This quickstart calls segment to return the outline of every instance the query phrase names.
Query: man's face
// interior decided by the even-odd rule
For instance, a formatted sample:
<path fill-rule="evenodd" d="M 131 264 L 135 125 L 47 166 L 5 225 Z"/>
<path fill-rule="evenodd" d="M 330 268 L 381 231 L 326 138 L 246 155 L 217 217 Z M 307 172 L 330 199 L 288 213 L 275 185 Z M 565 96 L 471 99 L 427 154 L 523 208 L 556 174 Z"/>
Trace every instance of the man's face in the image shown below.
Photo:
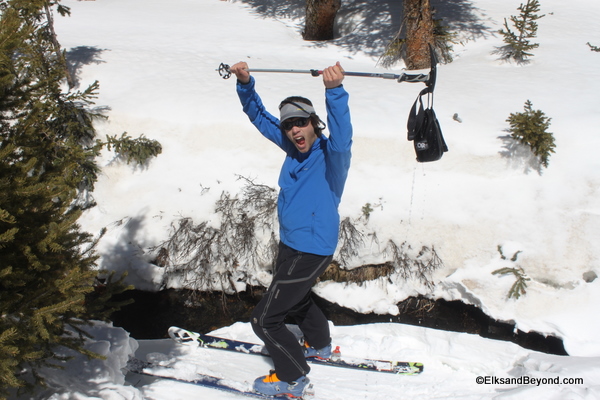
<path fill-rule="evenodd" d="M 282 125 L 289 140 L 295 145 L 299 152 L 304 153 L 309 151 L 317 138 L 314 128 L 309 118 L 295 118 L 290 118 L 284 121 Z"/>

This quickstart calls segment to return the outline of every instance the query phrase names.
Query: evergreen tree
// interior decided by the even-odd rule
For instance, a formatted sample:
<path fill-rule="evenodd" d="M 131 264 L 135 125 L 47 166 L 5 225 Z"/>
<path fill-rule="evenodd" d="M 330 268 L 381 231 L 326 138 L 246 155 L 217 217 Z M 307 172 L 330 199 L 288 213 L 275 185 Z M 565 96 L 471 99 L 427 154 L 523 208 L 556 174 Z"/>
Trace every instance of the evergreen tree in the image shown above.
<path fill-rule="evenodd" d="M 505 46 L 499 47 L 494 51 L 494 54 L 499 54 L 501 60 L 508 61 L 513 58 L 518 64 L 529 63 L 528 58 L 534 56 L 530 51 L 540 46 L 530 41 L 537 36 L 537 30 L 538 26 L 536 21 L 545 16 L 536 14 L 540 11 L 539 0 L 528 0 L 525 5 L 521 4 L 518 8 L 520 12 L 519 16 L 511 16 L 510 19 L 514 27 L 514 32 L 509 26 L 508 21 L 504 18 L 504 29 L 498 30 L 504 37 Z"/>
<path fill-rule="evenodd" d="M 57 356 L 57 347 L 64 346 L 94 357 L 82 347 L 86 337 L 85 324 L 91 319 L 106 319 L 108 310 L 103 304 L 109 300 L 106 295 L 125 290 L 122 279 L 113 283 L 112 276 L 101 286 L 97 279 L 95 243 L 90 234 L 81 231 L 77 221 L 86 205 L 82 195 L 92 190 L 99 170 L 95 160 L 101 148 L 107 144 L 96 139 L 93 121 L 102 116 L 91 108 L 99 86 L 97 82 L 82 91 L 64 93 L 61 88 L 67 76 L 66 63 L 52 29 L 51 10 L 68 15 L 69 9 L 52 0 L 0 0 L 0 318 L 0 399 L 8 388 L 33 387 L 43 382 L 36 372 L 40 366 L 51 366 L 62 360 Z M 131 150 L 136 162 L 144 162 L 146 157 L 160 153 L 160 144 L 146 139 L 140 146 L 150 145 L 150 152 L 138 151 L 128 138 L 123 154 L 126 158 Z"/>
<path fill-rule="evenodd" d="M 520 143 L 528 146 L 539 159 L 542 166 L 548 168 L 550 153 L 554 153 L 555 145 L 553 134 L 547 131 L 550 125 L 550 119 L 540 110 L 533 110 L 531 101 L 527 99 L 523 113 L 511 113 L 507 121 L 510 125 L 509 131 L 512 138 Z"/>

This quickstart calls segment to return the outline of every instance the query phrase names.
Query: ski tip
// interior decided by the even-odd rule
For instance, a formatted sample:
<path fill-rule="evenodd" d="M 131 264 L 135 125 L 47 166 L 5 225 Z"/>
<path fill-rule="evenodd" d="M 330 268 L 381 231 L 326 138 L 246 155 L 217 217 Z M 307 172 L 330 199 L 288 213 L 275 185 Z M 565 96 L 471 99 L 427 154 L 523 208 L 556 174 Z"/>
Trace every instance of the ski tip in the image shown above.
<path fill-rule="evenodd" d="M 188 343 L 197 343 L 198 341 L 199 335 L 193 332 L 174 326 L 173 326 L 168 329 L 168 333 L 169 337 L 177 342 L 185 344 Z"/>

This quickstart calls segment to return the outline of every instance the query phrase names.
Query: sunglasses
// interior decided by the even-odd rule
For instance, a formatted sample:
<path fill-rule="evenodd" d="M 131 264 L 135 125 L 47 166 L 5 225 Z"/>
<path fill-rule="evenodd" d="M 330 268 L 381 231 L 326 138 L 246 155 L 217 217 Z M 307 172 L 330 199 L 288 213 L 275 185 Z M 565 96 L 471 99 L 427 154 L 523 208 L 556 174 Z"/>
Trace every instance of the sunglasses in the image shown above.
<path fill-rule="evenodd" d="M 300 117 L 293 120 L 287 120 L 282 122 L 281 124 L 281 128 L 286 131 L 287 131 L 291 130 L 294 126 L 299 127 L 305 127 L 309 124 L 310 118 L 306 118 Z"/>

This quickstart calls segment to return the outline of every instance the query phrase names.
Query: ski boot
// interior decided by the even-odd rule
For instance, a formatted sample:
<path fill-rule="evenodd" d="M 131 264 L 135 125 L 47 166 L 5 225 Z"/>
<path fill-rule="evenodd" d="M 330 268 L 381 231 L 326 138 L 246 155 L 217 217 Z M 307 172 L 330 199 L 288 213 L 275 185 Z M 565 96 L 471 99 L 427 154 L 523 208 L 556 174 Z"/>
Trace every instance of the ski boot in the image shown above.
<path fill-rule="evenodd" d="M 308 399 L 314 395 L 313 387 L 309 380 L 305 375 L 292 382 L 286 382 L 279 380 L 274 370 L 268 375 L 259 377 L 254 382 L 253 387 L 254 391 L 265 395 L 284 398 L 285 397 L 292 399 Z"/>
<path fill-rule="evenodd" d="M 304 352 L 305 358 L 315 358 L 327 360 L 331 359 L 332 353 L 332 345 L 330 344 L 320 349 L 316 349 L 312 347 L 305 341 L 304 344 Z"/>

